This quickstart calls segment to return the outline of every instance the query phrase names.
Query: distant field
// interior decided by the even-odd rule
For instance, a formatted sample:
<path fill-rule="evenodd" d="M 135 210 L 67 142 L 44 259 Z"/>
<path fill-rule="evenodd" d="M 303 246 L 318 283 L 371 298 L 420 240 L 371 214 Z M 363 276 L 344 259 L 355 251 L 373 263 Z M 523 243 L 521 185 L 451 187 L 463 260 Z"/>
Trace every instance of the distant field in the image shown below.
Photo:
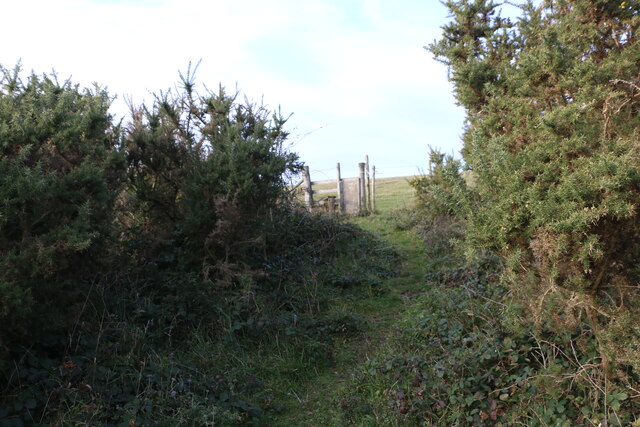
<path fill-rule="evenodd" d="M 406 177 L 380 178 L 376 180 L 376 210 L 380 212 L 387 212 L 396 209 L 412 205 L 414 201 L 414 190 L 408 183 L 414 176 L 408 176 Z M 321 184 L 319 185 L 314 185 L 314 190 L 321 190 L 333 188 L 336 185 L 328 184 Z M 337 196 L 336 192 L 327 194 L 317 195 L 313 197 L 318 200 L 327 196 Z M 305 200 L 300 186 L 297 195 L 301 201 Z"/>
<path fill-rule="evenodd" d="M 409 181 L 414 177 L 410 176 L 408 177 L 399 177 L 379 179 L 376 180 L 376 209 L 381 212 L 387 212 L 395 209 L 413 205 L 415 190 L 409 185 Z"/>

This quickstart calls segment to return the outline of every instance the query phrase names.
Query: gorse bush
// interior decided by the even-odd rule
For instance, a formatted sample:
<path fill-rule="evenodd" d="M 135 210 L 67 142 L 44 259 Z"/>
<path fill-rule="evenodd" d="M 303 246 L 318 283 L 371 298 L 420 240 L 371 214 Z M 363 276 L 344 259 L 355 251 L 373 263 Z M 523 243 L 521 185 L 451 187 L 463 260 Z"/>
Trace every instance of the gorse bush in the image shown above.
<path fill-rule="evenodd" d="M 411 183 L 415 190 L 418 203 L 418 209 L 433 220 L 446 217 L 463 219 L 467 218 L 472 209 L 474 196 L 472 189 L 468 186 L 462 174 L 464 168 L 462 162 L 449 155 L 445 155 L 435 150 L 431 150 L 429 160 L 430 166 L 428 175 L 419 176 L 414 178 Z"/>
<path fill-rule="evenodd" d="M 204 424 L 243 425 L 259 422 L 282 408 L 274 404 L 274 382 L 300 383 L 307 373 L 331 364 L 335 339 L 360 332 L 362 323 L 359 317 L 331 306 L 333 301 L 347 295 L 377 292 L 381 278 L 391 275 L 394 252 L 366 232 L 333 218 L 317 217 L 295 207 L 285 179 L 302 167 L 296 154 L 287 149 L 286 119 L 279 113 L 227 94 L 222 87 L 216 92 L 197 92 L 191 68 L 175 90 L 159 94 L 150 105 L 131 106 L 131 115 L 122 126 L 114 124 L 108 110 L 111 99 L 102 88 L 82 89 L 68 81 L 59 83 L 55 75 L 31 76 L 22 81 L 20 70 L 2 70 L 0 92 L 0 425 L 50 424 L 197 425 Z"/>
<path fill-rule="evenodd" d="M 419 220 L 416 229 L 420 234 L 425 246 L 426 264 L 437 269 L 445 265 L 450 265 L 458 261 L 462 254 L 457 242 L 464 240 L 466 221 L 475 205 L 477 195 L 462 175 L 464 167 L 461 161 L 432 149 L 430 153 L 429 174 L 416 177 L 410 183 L 415 189 L 417 202 L 416 206 Z"/>
<path fill-rule="evenodd" d="M 295 174 L 301 167 L 296 154 L 287 151 L 284 143 L 288 135 L 284 128 L 286 120 L 280 113 L 273 113 L 263 106 L 246 101 L 242 104 L 236 102 L 237 95 L 228 95 L 222 87 L 216 92 L 199 93 L 196 88 L 190 68 L 176 92 L 160 93 L 151 107 L 133 107 L 131 124 L 126 129 L 125 148 L 129 165 L 129 206 L 133 214 L 129 224 L 146 233 L 146 237 L 156 241 L 147 248 L 158 249 L 163 241 L 170 240 L 173 253 L 179 255 L 175 260 L 185 267 L 201 266 L 204 276 L 231 281 L 248 267 L 247 252 L 265 243 L 260 224 L 287 198 L 285 180 L 286 174 Z"/>
<path fill-rule="evenodd" d="M 0 93 L 0 349 L 6 336 L 20 337 L 29 334 L 34 338 L 51 326 L 64 324 L 78 301 L 78 290 L 73 281 L 97 266 L 96 259 L 104 253 L 108 239 L 112 236 L 115 199 L 123 183 L 124 159 L 118 150 L 119 128 L 113 125 L 108 110 L 111 98 L 99 87 L 83 90 L 67 81 L 60 83 L 54 75 L 30 75 L 23 81 L 18 67 L 13 71 L 1 68 Z"/>
<path fill-rule="evenodd" d="M 379 351 L 358 366 L 340 389 L 335 403 L 340 409 L 341 425 L 432 425 L 471 426 L 504 425 L 549 426 L 639 425 L 640 401 L 632 392 L 637 386 L 637 376 L 629 383 L 608 380 L 600 364 L 599 348 L 587 323 L 561 333 L 532 324 L 513 324 L 521 314 L 508 289 L 500 283 L 504 267 L 501 258 L 480 248 L 470 257 L 461 255 L 470 248 L 462 240 L 461 221 L 454 219 L 433 221 L 421 211 L 421 231 L 425 237 L 425 279 L 422 290 L 411 295 L 411 303 Z"/>
<path fill-rule="evenodd" d="M 640 6 L 636 2 L 569 0 L 525 4 L 517 22 L 499 16 L 499 6 L 490 0 L 446 1 L 454 19 L 444 28 L 443 38 L 429 47 L 436 57 L 450 67 L 458 101 L 467 110 L 467 126 L 464 136 L 463 157 L 476 176 L 479 202 L 469 213 L 467 236 L 474 245 L 494 249 L 508 261 L 505 278 L 514 297 L 535 321 L 560 331 L 578 330 L 587 321 L 597 340 L 607 373 L 614 373 L 613 361 L 640 369 L 640 355 L 632 342 L 637 342 L 638 276 L 637 259 L 640 248 L 638 211 L 640 179 L 638 170 L 639 88 L 638 82 Z"/>

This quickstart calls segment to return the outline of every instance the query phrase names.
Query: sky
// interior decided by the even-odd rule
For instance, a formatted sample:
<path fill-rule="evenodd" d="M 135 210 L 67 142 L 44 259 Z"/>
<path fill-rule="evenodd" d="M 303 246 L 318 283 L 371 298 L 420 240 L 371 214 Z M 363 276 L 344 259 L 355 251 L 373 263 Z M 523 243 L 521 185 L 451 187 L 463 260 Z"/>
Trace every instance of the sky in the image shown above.
<path fill-rule="evenodd" d="M 40 73 L 55 70 L 61 78 L 71 78 L 74 83 L 89 85 L 95 82 L 107 87 L 110 94 L 116 96 L 112 112 L 120 117 L 126 114 L 126 98 L 137 104 L 152 99 L 152 94 L 176 86 L 180 71 L 185 72 L 190 62 L 200 64 L 196 76 L 197 82 L 215 89 L 220 84 L 272 109 L 280 108 L 284 115 L 292 114 L 288 123 L 291 147 L 310 168 L 312 180 L 335 179 L 336 162 L 340 162 L 344 177 L 357 176 L 357 165 L 367 154 L 379 177 L 412 176 L 426 169 L 429 146 L 451 153 L 459 153 L 464 113 L 455 103 L 445 67 L 423 48 L 441 35 L 440 27 L 447 22 L 447 10 L 438 0 L 32 0 L 3 1 L 3 22 L 0 28 L 0 64 L 11 69 L 19 60 L 25 70 Z"/>

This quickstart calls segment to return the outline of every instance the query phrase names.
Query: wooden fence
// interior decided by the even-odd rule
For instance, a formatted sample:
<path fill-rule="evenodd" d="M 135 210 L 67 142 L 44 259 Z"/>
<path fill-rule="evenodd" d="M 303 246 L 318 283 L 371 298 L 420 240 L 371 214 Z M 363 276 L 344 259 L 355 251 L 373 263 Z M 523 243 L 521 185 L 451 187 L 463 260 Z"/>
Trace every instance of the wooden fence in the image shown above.
<path fill-rule="evenodd" d="M 333 213 L 356 214 L 364 214 L 375 211 L 375 165 L 370 173 L 368 155 L 364 163 L 359 163 L 359 176 L 354 178 L 342 178 L 339 162 L 336 167 L 337 178 L 333 180 L 312 181 L 308 165 L 304 167 L 302 180 L 293 188 L 302 186 L 306 206 L 310 210 L 320 210 Z M 315 195 L 327 195 L 320 199 L 316 200 Z"/>

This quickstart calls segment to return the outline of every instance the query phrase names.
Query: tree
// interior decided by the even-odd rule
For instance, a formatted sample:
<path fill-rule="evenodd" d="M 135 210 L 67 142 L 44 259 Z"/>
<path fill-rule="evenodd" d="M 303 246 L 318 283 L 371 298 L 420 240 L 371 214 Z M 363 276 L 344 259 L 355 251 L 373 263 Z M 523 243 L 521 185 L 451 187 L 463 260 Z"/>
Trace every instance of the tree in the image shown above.
<path fill-rule="evenodd" d="M 640 356 L 630 343 L 640 337 L 640 324 L 629 319 L 637 319 L 640 277 L 636 262 L 640 253 L 640 221 L 638 215 L 640 180 L 639 170 L 640 88 L 638 69 L 640 62 L 640 42 L 636 34 L 640 23 L 640 6 L 637 2 L 593 0 L 543 0 L 537 7 L 531 1 L 522 6 L 522 17 L 515 23 L 500 17 L 499 6 L 490 0 L 447 1 L 454 20 L 444 28 L 443 38 L 429 47 L 436 57 L 451 68 L 457 99 L 467 112 L 463 156 L 476 175 L 480 202 L 469 218 L 469 238 L 475 244 L 495 249 L 507 260 L 506 280 L 514 296 L 538 321 L 569 332 L 587 322 L 597 339 L 605 367 L 610 368 L 614 359 L 640 369 Z"/>

